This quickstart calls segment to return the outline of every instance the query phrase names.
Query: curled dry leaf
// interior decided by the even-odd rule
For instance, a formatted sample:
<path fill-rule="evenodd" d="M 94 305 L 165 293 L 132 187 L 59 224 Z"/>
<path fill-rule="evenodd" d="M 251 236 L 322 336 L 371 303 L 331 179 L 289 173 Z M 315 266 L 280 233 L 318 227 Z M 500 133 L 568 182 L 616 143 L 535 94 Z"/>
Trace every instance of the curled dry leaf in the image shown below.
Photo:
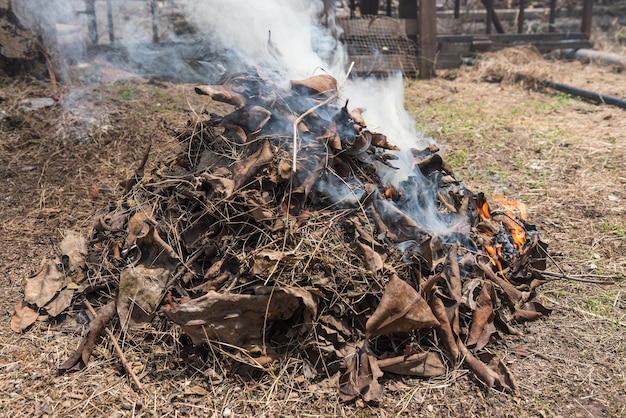
<path fill-rule="evenodd" d="M 234 164 L 232 172 L 233 172 L 233 178 L 235 181 L 235 189 L 238 189 L 245 184 L 263 167 L 272 161 L 273 155 L 269 141 L 264 141 L 262 146 L 253 154 L 249 157 Z"/>
<path fill-rule="evenodd" d="M 380 254 L 374 250 L 371 246 L 364 244 L 357 240 L 356 244 L 361 254 L 363 261 L 367 267 L 369 271 L 375 274 L 383 270 L 384 262 Z"/>
<path fill-rule="evenodd" d="M 256 132 L 263 128 L 263 126 L 271 119 L 271 112 L 261 106 L 256 105 L 249 107 L 245 107 L 238 109 L 224 117 L 222 123 L 225 126 L 235 125 L 243 129 L 246 134 Z"/>
<path fill-rule="evenodd" d="M 369 319 L 366 324 L 366 336 L 370 338 L 380 335 L 386 335 L 403 332 L 408 332 L 417 329 L 430 328 L 439 325 L 439 321 L 436 319 L 427 303 L 416 290 L 403 280 L 399 278 L 396 274 L 392 274 L 390 279 L 386 286 L 382 297 L 376 310 Z"/>
<path fill-rule="evenodd" d="M 166 285 L 171 273 L 168 269 L 162 267 L 156 268 L 149 268 L 143 265 L 129 266 L 121 272 L 117 301 L 117 312 L 121 322 L 123 329 L 132 326 L 142 325 L 150 321 L 153 317 L 164 295 Z"/>
<path fill-rule="evenodd" d="M 396 146 L 389 143 L 386 136 L 383 134 L 371 132 L 370 134 L 371 136 L 371 145 L 376 146 L 376 147 L 385 149 L 398 151 L 401 149 L 400 148 Z"/>
<path fill-rule="evenodd" d="M 39 315 L 38 312 L 29 307 L 26 302 L 20 302 L 16 304 L 14 314 L 10 322 L 10 327 L 14 332 L 21 333 L 33 324 L 35 323 Z"/>
<path fill-rule="evenodd" d="M 43 307 L 49 302 L 65 287 L 66 281 L 64 273 L 59 268 L 60 260 L 57 258 L 45 260 L 40 271 L 33 277 L 26 280 L 24 292 L 24 301 L 38 307 Z"/>
<path fill-rule="evenodd" d="M 49 302 L 43 307 L 46 311 L 48 315 L 52 317 L 56 317 L 62 313 L 71 305 L 73 296 L 75 291 L 71 289 L 65 289 L 60 292 Z"/>
<path fill-rule="evenodd" d="M 396 374 L 423 377 L 428 378 L 442 376 L 448 371 L 439 353 L 430 351 L 418 353 L 388 358 L 378 360 L 378 366 L 382 371 Z"/>
<path fill-rule="evenodd" d="M 379 399 L 382 394 L 382 387 L 378 380 L 383 374 L 378 365 L 377 359 L 364 344 L 364 348 L 360 349 L 350 359 L 346 370 L 341 376 L 339 382 L 339 395 L 342 400 L 347 402 L 355 399 L 360 396 L 367 402 Z"/>
<path fill-rule="evenodd" d="M 108 324 L 116 313 L 115 300 L 108 303 L 99 309 L 96 316 L 89 324 L 89 331 L 75 352 L 63 363 L 58 368 L 58 373 L 63 373 L 69 371 L 79 370 L 85 367 L 88 363 L 97 339 L 105 329 Z"/>
<path fill-rule="evenodd" d="M 467 346 L 472 347 L 476 350 L 481 350 L 488 342 L 490 337 L 496 330 L 494 323 L 493 302 L 491 297 L 492 285 L 488 282 L 484 282 L 481 289 L 478 297 L 476 301 L 476 306 L 472 316 L 472 320 L 468 338 L 466 342 Z"/>
<path fill-rule="evenodd" d="M 325 74 L 318 75 L 302 80 L 290 80 L 292 90 L 301 94 L 309 96 L 314 96 L 319 95 L 329 97 L 337 93 L 337 80 L 332 76 Z"/>
<path fill-rule="evenodd" d="M 235 186 L 235 182 L 231 179 L 226 178 L 217 176 L 213 174 L 203 173 L 201 177 L 204 182 L 209 184 L 218 198 L 229 198 L 233 194 Z"/>
<path fill-rule="evenodd" d="M 203 85 L 201 86 L 196 86 L 195 89 L 196 94 L 201 95 L 206 95 L 210 97 L 214 100 L 225 103 L 230 104 L 236 107 L 243 107 L 246 103 L 246 99 L 242 94 L 232 91 L 232 88 L 230 86 L 222 85 Z"/>
<path fill-rule="evenodd" d="M 69 230 L 65 232 L 65 236 L 59 245 L 62 256 L 67 256 L 69 261 L 69 274 L 75 283 L 80 283 L 84 278 L 83 269 L 84 271 L 86 263 L 85 259 L 87 252 L 87 243 L 85 238 L 79 232 Z"/>
<path fill-rule="evenodd" d="M 215 340 L 245 348 L 249 348 L 255 345 L 260 345 L 263 341 L 267 324 L 273 321 L 282 321 L 291 318 L 304 305 L 305 309 L 311 309 L 311 302 L 304 295 L 309 295 L 307 291 L 301 289 L 285 291 L 285 289 L 257 288 L 257 294 L 223 294 L 212 291 L 198 298 L 189 301 L 185 303 L 164 305 L 161 311 L 172 321 L 182 326 L 183 330 L 192 340 L 196 344 L 201 344 L 209 340 Z"/>

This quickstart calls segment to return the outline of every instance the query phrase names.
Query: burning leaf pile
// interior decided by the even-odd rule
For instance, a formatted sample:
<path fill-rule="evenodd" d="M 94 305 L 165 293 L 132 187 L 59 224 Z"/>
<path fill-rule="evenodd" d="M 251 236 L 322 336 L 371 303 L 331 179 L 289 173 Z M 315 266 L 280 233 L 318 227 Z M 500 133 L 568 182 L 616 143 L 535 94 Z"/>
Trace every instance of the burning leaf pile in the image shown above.
<path fill-rule="evenodd" d="M 83 304 L 100 307 L 79 350 L 60 367 L 64 371 L 85 367 L 98 336 L 116 316 L 124 333 L 156 320 L 179 325 L 194 344 L 211 344 L 214 354 L 264 367 L 286 356 L 299 359 L 300 373 L 313 381 L 338 376 L 340 398 L 374 400 L 382 393 L 378 380 L 384 373 L 428 377 L 445 375 L 448 369 L 463 365 L 488 387 L 514 391 L 516 384 L 500 360 L 484 351 L 494 333 L 517 333 L 516 324 L 546 315 L 549 311 L 532 300 L 536 287 L 542 283 L 546 247 L 534 226 L 526 221 L 522 206 L 505 201 L 489 204 L 483 194 L 465 189 L 433 145 L 403 153 L 383 135 L 369 130 L 360 111 L 340 102 L 338 82 L 331 76 L 319 75 L 282 87 L 260 74 L 231 78 L 229 85 L 196 87 L 196 92 L 232 106 L 232 111 L 224 116 L 209 114 L 180 134 L 181 153 L 144 175 L 145 158 L 135 177 L 124 183 L 127 193 L 117 206 L 97 215 L 88 241 L 72 233 L 63 241 L 59 257 L 47 261 L 40 273 L 27 280 L 24 301 L 18 305 L 10 326 L 19 333 L 41 318 L 86 316 Z M 387 180 L 399 171 L 396 161 L 410 154 L 409 173 L 400 181 Z"/>

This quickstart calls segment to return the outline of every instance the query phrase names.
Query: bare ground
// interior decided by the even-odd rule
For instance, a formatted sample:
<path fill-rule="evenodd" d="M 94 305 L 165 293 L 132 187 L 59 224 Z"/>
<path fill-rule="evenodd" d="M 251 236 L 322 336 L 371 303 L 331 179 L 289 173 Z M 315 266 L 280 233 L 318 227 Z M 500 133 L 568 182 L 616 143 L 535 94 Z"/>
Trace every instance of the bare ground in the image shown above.
<path fill-rule="evenodd" d="M 174 132 L 197 117 L 207 103 L 193 93 L 193 86 L 155 83 L 139 79 L 60 89 L 35 80 L 2 80 L 0 94 L 0 169 L 2 176 L 0 271 L 3 324 L 0 328 L 0 416 L 430 416 L 553 416 L 574 417 L 626 416 L 626 341 L 626 174 L 626 120 L 623 109 L 593 104 L 516 82 L 513 73 L 524 72 L 611 95 L 626 97 L 626 77 L 620 69 L 573 62 L 547 61 L 526 52 L 508 51 L 482 61 L 480 66 L 441 73 L 437 79 L 407 81 L 406 104 L 421 130 L 446 148 L 445 155 L 471 189 L 520 199 L 528 205 L 529 219 L 538 226 L 555 259 L 548 270 L 615 282 L 605 285 L 558 279 L 539 288 L 539 300 L 555 309 L 547 319 L 525 325 L 522 336 L 503 336 L 488 346 L 507 362 L 520 388 L 512 395 L 486 390 L 463 369 L 451 370 L 446 378 L 431 381 L 386 376 L 384 400 L 374 405 L 340 403 L 335 388 L 313 386 L 286 363 L 252 379 L 221 369 L 204 348 L 194 351 L 183 345 L 177 331 L 155 327 L 123 341 L 124 350 L 145 387 L 144 393 L 134 390 L 106 337 L 99 343 L 86 370 L 58 377 L 54 371 L 79 344 L 80 338 L 40 323 L 23 335 L 10 331 L 8 323 L 15 304 L 21 300 L 23 280 L 36 270 L 44 256 L 50 254 L 66 228 L 88 231 L 94 214 L 122 196 L 117 183 L 133 174 L 150 140 L 157 146 L 150 159 L 152 167 L 170 156 L 176 143 Z M 28 112 L 22 100 L 50 96 L 58 93 L 63 104 Z"/>

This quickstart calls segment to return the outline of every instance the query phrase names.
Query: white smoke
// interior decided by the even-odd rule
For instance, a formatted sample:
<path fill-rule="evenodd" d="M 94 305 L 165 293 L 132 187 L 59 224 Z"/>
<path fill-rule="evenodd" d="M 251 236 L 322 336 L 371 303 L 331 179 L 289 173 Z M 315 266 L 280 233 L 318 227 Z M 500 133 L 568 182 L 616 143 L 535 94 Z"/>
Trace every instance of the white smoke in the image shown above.
<path fill-rule="evenodd" d="M 322 0 L 273 0 L 269 1 L 225 0 L 214 0 L 208 1 L 196 0 L 191 8 L 193 12 L 188 18 L 200 31 L 209 34 L 211 39 L 225 49 L 237 52 L 240 57 L 252 64 L 264 62 L 279 65 L 289 78 L 305 78 L 321 70 L 337 77 L 341 76 L 343 70 L 344 54 L 340 45 L 327 28 L 321 25 L 320 20 L 323 9 Z"/>

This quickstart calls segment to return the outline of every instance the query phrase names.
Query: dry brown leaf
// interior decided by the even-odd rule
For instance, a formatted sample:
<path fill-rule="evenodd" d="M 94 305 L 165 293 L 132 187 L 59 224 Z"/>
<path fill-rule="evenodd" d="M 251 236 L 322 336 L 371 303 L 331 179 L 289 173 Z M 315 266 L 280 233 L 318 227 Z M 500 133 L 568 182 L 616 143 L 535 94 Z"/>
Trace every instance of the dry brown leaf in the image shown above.
<path fill-rule="evenodd" d="M 521 308 L 516 310 L 514 313 L 513 319 L 517 322 L 533 321 L 550 314 L 552 310 L 545 307 L 537 302 L 526 302 Z"/>
<path fill-rule="evenodd" d="M 436 294 L 431 294 L 428 302 L 435 317 L 439 321 L 439 325 L 436 329 L 439 337 L 443 342 L 443 344 L 451 358 L 452 361 L 456 363 L 460 355 L 459 350 L 457 346 L 458 336 L 454 334 L 451 323 L 450 324 L 444 303 Z"/>
<path fill-rule="evenodd" d="M 230 104 L 236 107 L 243 107 L 246 103 L 246 99 L 242 94 L 232 91 L 232 87 L 225 85 L 204 85 L 200 86 L 196 86 L 195 89 L 196 94 L 201 95 L 206 95 L 219 102 Z"/>
<path fill-rule="evenodd" d="M 430 328 L 439 325 L 439 323 L 433 314 L 427 302 L 421 297 L 417 291 L 394 273 L 386 285 L 384 291 L 383 295 L 376 310 L 368 320 L 366 324 L 366 336 L 370 338 L 380 335 L 388 335 L 394 333 L 407 332 L 417 329 Z"/>
<path fill-rule="evenodd" d="M 97 311 L 97 315 L 89 324 L 89 331 L 75 352 L 63 363 L 58 368 L 58 373 L 63 373 L 69 371 L 79 370 L 85 367 L 88 363 L 97 339 L 104 330 L 116 312 L 115 301 L 112 300 Z"/>
<path fill-rule="evenodd" d="M 238 189 L 249 181 L 258 171 L 260 169 L 272 161 L 273 155 L 269 141 L 265 140 L 260 148 L 253 154 L 249 157 L 234 164 L 233 169 L 233 178 L 235 181 L 235 189 Z"/>
<path fill-rule="evenodd" d="M 446 375 L 447 369 L 439 353 L 431 351 L 418 353 L 382 359 L 378 359 L 378 366 L 382 371 L 401 375 L 406 375 L 422 377 L 434 377 Z"/>
<path fill-rule="evenodd" d="M 183 330 L 192 340 L 196 344 L 201 344 L 209 340 L 215 340 L 245 348 L 262 344 L 265 333 L 265 326 L 270 322 L 289 319 L 304 306 L 310 305 L 304 298 L 288 293 L 283 289 L 263 288 L 257 288 L 257 294 L 223 294 L 212 291 L 203 296 L 184 303 L 164 305 L 161 311 L 172 321 L 182 326 Z M 301 288 L 296 292 L 301 296 L 307 292 Z"/>
<path fill-rule="evenodd" d="M 148 216 L 143 212 L 137 212 L 128 220 L 127 229 L 126 248 L 129 248 L 136 244 L 137 239 L 145 237 L 150 231 L 150 226 L 148 222 Z"/>
<path fill-rule="evenodd" d="M 218 198 L 229 198 L 233 194 L 235 186 L 235 182 L 231 179 L 226 178 L 217 176 L 213 174 L 203 173 L 201 177 L 203 181 L 209 184 Z"/>
<path fill-rule="evenodd" d="M 356 244 L 361 254 L 363 261 L 368 269 L 372 274 L 376 274 L 384 269 L 384 265 L 383 259 L 379 253 L 374 250 L 371 246 L 364 244 L 357 240 Z"/>
<path fill-rule="evenodd" d="M 150 321 L 153 317 L 164 295 L 166 285 L 171 273 L 169 269 L 163 267 L 153 268 L 149 268 L 141 264 L 136 266 L 130 266 L 126 268 L 121 272 L 117 301 L 117 311 L 123 329 L 132 326 L 142 325 Z"/>
<path fill-rule="evenodd" d="M 83 270 L 85 269 L 86 263 L 85 259 L 88 251 L 87 248 L 87 242 L 84 236 L 75 231 L 69 230 L 65 232 L 65 236 L 59 245 L 62 256 L 67 256 L 69 260 L 69 270 L 68 274 L 75 283 L 79 283 L 85 278 Z"/>
<path fill-rule="evenodd" d="M 255 254 L 253 257 L 252 273 L 265 278 L 268 277 L 271 272 L 275 270 L 278 263 L 286 257 L 293 258 L 293 252 L 287 252 L 274 250 L 264 249 Z"/>
<path fill-rule="evenodd" d="M 341 376 L 339 382 L 339 395 L 342 400 L 346 402 L 353 400 L 360 396 L 367 402 L 379 399 L 382 394 L 382 387 L 377 380 L 384 374 L 378 366 L 377 360 L 373 354 L 365 346 L 353 355 L 348 364 L 347 369 Z"/>
<path fill-rule="evenodd" d="M 45 261 L 40 271 L 33 277 L 26 280 L 24 292 L 24 301 L 38 307 L 42 307 L 55 297 L 58 292 L 65 287 L 66 278 L 63 272 L 59 270 L 60 259 L 54 258 Z"/>
<path fill-rule="evenodd" d="M 329 97 L 337 93 L 337 80 L 332 76 L 325 74 L 318 75 L 302 80 L 291 80 L 291 86 L 292 90 L 302 94 L 313 96 L 318 95 Z"/>
<path fill-rule="evenodd" d="M 494 325 L 493 302 L 491 296 L 492 285 L 488 282 L 483 282 L 482 288 L 476 301 L 476 307 L 473 313 L 469 334 L 466 344 L 468 347 L 472 347 L 476 350 L 481 350 L 488 342 L 490 337 L 496 330 Z"/>
<path fill-rule="evenodd" d="M 71 289 L 65 289 L 60 292 L 47 304 L 43 307 L 46 311 L 49 316 L 55 317 L 61 314 L 66 309 L 71 305 L 73 296 L 75 291 Z"/>
<path fill-rule="evenodd" d="M 396 146 L 391 144 L 387 141 L 387 137 L 383 134 L 371 132 L 371 145 L 381 148 L 391 150 L 399 151 L 401 149 L 400 148 Z"/>
<path fill-rule="evenodd" d="M 270 119 L 272 115 L 270 111 L 261 106 L 256 105 L 249 107 L 245 107 L 238 109 L 227 115 L 223 118 L 222 125 L 227 126 L 234 125 L 243 129 L 246 134 L 253 133 L 261 130 Z"/>
<path fill-rule="evenodd" d="M 91 200 L 97 200 L 99 196 L 99 187 L 96 185 L 98 184 L 92 184 L 88 189 L 88 199 Z"/>
<path fill-rule="evenodd" d="M 30 308 L 26 302 L 20 302 L 15 305 L 15 312 L 10 322 L 10 328 L 15 332 L 20 333 L 35 323 L 39 315 L 38 312 Z"/>

